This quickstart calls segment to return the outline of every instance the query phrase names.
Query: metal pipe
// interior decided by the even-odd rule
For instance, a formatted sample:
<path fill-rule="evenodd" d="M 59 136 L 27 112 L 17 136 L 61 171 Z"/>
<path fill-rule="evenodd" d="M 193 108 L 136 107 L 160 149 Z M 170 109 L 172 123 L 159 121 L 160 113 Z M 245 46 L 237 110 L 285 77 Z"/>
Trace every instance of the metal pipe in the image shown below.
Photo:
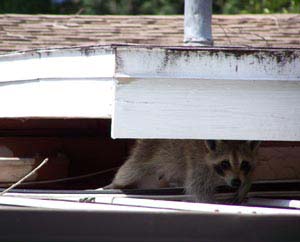
<path fill-rule="evenodd" d="M 185 45 L 200 46 L 212 46 L 213 44 L 212 34 L 211 27 L 212 5 L 212 0 L 185 0 L 184 21 L 184 41 Z"/>

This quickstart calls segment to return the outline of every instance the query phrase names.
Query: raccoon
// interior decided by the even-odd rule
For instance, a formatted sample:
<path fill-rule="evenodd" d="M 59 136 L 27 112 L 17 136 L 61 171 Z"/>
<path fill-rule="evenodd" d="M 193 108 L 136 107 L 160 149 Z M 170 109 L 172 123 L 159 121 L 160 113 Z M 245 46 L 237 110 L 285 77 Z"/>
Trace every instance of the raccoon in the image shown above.
<path fill-rule="evenodd" d="M 214 202 L 214 192 L 217 185 L 224 183 L 238 190 L 236 201 L 240 201 L 246 194 L 250 187 L 251 181 L 251 176 L 255 167 L 256 159 L 256 152 L 259 145 L 258 141 L 221 141 L 209 140 L 205 141 L 197 140 L 138 140 L 129 157 L 126 162 L 122 165 L 116 174 L 111 184 L 105 187 L 105 189 L 152 188 L 157 188 L 175 186 L 184 187 L 187 194 L 193 195 L 196 202 Z"/>

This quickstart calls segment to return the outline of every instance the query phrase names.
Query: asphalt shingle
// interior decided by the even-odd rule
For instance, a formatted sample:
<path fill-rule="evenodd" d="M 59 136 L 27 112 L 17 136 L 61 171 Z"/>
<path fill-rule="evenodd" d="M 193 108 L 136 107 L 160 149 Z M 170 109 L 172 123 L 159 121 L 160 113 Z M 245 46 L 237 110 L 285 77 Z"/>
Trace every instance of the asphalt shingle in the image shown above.
<path fill-rule="evenodd" d="M 40 48 L 63 47 L 90 45 L 125 43 L 179 46 L 183 45 L 183 16 L 108 16 L 70 15 L 26 15 L 4 14 L 0 16 L 0 53 L 5 53 L 18 50 L 19 51 Z M 279 14 L 275 15 L 213 15 L 212 25 L 214 42 L 215 46 L 244 46 L 267 47 L 300 47 L 300 14 Z"/>

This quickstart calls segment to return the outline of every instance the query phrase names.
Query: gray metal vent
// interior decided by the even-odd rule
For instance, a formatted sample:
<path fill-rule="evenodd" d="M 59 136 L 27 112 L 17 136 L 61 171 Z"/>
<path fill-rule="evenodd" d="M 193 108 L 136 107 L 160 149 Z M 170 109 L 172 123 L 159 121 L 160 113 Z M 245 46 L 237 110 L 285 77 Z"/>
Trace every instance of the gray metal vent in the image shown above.
<path fill-rule="evenodd" d="M 186 45 L 199 46 L 212 46 L 213 44 L 212 34 L 211 27 L 212 5 L 212 0 L 185 0 L 184 21 L 184 42 Z"/>

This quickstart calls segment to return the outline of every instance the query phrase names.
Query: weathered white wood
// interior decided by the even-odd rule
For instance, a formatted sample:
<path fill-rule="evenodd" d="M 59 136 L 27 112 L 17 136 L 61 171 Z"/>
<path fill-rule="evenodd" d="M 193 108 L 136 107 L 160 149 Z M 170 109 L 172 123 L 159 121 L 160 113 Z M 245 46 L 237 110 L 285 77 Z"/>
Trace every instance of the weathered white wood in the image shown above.
<path fill-rule="evenodd" d="M 262 80 L 275 81 L 279 80 L 290 81 L 299 81 L 300 77 L 300 49 L 295 50 L 281 49 L 265 49 L 229 48 L 159 48 L 155 47 L 151 48 L 123 47 L 116 48 L 116 70 L 115 77 L 142 78 L 185 78 L 215 80 Z"/>
<path fill-rule="evenodd" d="M 116 85 L 112 132 L 113 138 L 159 138 L 192 139 L 285 140 L 300 141 L 300 54 L 299 50 L 292 52 L 279 50 L 265 51 L 261 50 L 241 52 L 234 50 L 197 50 L 129 49 L 118 49 L 116 54 L 117 58 L 116 73 L 117 85 Z"/>
<path fill-rule="evenodd" d="M 173 201 L 167 201 L 150 199 L 124 198 L 113 197 L 113 196 L 104 198 L 96 197 L 94 203 L 82 203 L 70 201 L 36 199 L 32 198 L 16 197 L 8 195 L 0 196 L 0 204 L 3 205 L 29 207 L 54 209 L 75 210 L 100 211 L 133 211 L 175 213 L 190 212 L 212 214 L 223 214 L 243 216 L 259 216 L 270 215 L 277 216 L 300 215 L 300 210 L 289 209 L 267 208 L 252 206 L 242 206 L 224 205 L 200 203 L 181 202 Z"/>
<path fill-rule="evenodd" d="M 109 118 L 113 115 L 112 136 L 116 138 L 159 138 L 232 139 L 283 140 L 300 140 L 300 86 L 300 49 L 294 49 L 203 48 L 113 46 L 36 51 L 0 56 L 0 101 L 3 105 L 0 110 L 0 117 L 64 117 Z"/>
<path fill-rule="evenodd" d="M 224 205 L 201 203 L 180 202 L 176 201 L 168 201 L 148 199 L 124 198 L 115 198 L 112 203 L 118 205 L 144 206 L 151 208 L 171 209 L 175 209 L 178 211 L 188 211 L 204 213 L 221 214 L 237 214 L 240 216 L 255 216 L 271 214 L 276 216 L 277 215 L 282 215 L 295 214 L 300 215 L 300 210 L 285 209 L 269 208 L 264 208 L 252 206 L 252 207 L 228 205 Z"/>
<path fill-rule="evenodd" d="M 123 211 L 129 212 L 165 212 L 174 213 L 178 211 L 172 210 L 173 209 L 154 208 L 140 207 L 132 205 L 133 206 L 127 205 L 120 205 L 108 203 L 83 203 L 67 201 L 51 200 L 46 200 L 29 198 L 9 197 L 11 196 L 0 196 L 0 205 L 16 206 L 21 207 L 39 208 L 54 209 L 59 209 L 71 211 L 78 211 L 82 210 L 87 211 L 117 211 L 119 212 Z M 288 214 L 293 214 L 290 210 L 286 210 Z M 296 214 L 298 213 L 293 213 Z"/>
<path fill-rule="evenodd" d="M 94 118 L 110 118 L 113 93 L 113 79 L 115 64 L 115 60 L 113 49 L 103 46 L 101 47 L 88 47 L 65 49 L 43 50 L 32 51 L 0 56 L 0 102 L 3 104 L 0 110 L 0 118 L 46 117 L 54 117 L 71 118 L 75 117 Z"/>
<path fill-rule="evenodd" d="M 273 199 L 255 198 L 248 198 L 246 202 L 247 205 L 258 206 L 268 206 L 290 208 L 295 208 L 300 209 L 300 201 L 298 200 L 279 199 Z"/>
<path fill-rule="evenodd" d="M 116 98 L 113 136 L 120 138 L 175 138 L 190 139 L 194 138 L 209 139 L 227 139 L 280 140 L 296 140 L 300 138 L 300 83 L 296 82 L 245 81 L 209 80 L 165 79 L 161 80 L 153 79 L 138 79 L 125 84 L 118 84 L 116 91 Z"/>
<path fill-rule="evenodd" d="M 97 48 L 84 48 L 80 48 L 55 50 L 40 50 L 0 56 L 0 69 L 1 73 L 0 78 L 0 82 L 10 82 L 30 80 L 48 79 L 79 78 L 110 78 L 114 75 L 115 61 L 112 49 L 107 47 Z"/>

